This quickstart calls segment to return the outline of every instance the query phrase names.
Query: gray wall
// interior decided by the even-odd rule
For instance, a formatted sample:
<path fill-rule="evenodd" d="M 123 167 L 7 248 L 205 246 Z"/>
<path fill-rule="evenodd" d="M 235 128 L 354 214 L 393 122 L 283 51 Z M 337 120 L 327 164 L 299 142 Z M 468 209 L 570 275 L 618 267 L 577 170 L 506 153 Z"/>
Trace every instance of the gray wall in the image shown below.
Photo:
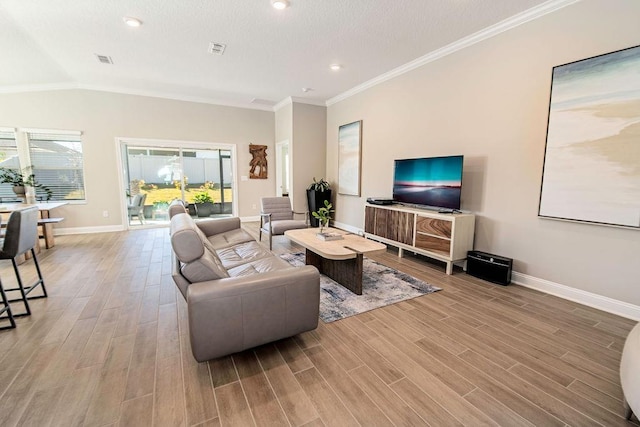
<path fill-rule="evenodd" d="M 58 91 L 11 94 L 0 94 L 0 127 L 16 127 L 50 129 L 77 130 L 82 131 L 85 168 L 86 204 L 61 207 L 55 214 L 65 216 L 64 229 L 83 228 L 94 231 L 97 227 L 117 228 L 124 226 L 121 219 L 124 202 L 118 180 L 116 153 L 116 137 L 205 142 L 237 145 L 238 176 L 249 176 L 249 143 L 268 145 L 268 161 L 273 162 L 274 144 L 274 113 L 256 110 L 179 101 L 148 97 L 84 90 L 63 90 Z M 261 196 L 275 194 L 275 176 L 273 171 L 267 180 L 238 180 L 239 216 L 255 216 L 259 211 L 252 206 L 258 204 Z M 109 211 L 109 217 L 103 217 L 103 211 Z"/>
<path fill-rule="evenodd" d="M 545 143 L 551 73 L 553 66 L 640 44 L 640 2 L 631 0 L 584 0 L 416 69 L 330 106 L 327 113 L 327 175 L 334 183 L 337 178 L 337 134 L 339 125 L 363 119 L 362 197 L 338 196 L 337 221 L 354 227 L 363 228 L 365 197 L 391 195 L 394 159 L 412 157 L 464 154 L 465 158 L 462 208 L 477 214 L 475 248 L 514 257 L 517 272 L 640 306 L 640 282 L 636 265 L 640 248 L 640 231 L 537 218 Z"/>

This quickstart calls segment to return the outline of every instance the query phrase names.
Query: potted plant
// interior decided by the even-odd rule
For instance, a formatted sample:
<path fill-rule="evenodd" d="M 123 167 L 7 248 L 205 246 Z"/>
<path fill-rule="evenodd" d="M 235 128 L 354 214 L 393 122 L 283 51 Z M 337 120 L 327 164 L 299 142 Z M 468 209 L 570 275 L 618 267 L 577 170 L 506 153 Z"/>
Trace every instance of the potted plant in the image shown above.
<path fill-rule="evenodd" d="M 320 229 L 320 233 L 324 233 L 324 228 L 329 226 L 329 222 L 331 218 L 331 213 L 334 212 L 332 204 L 326 200 L 324 202 L 324 207 L 319 208 L 317 211 L 312 211 L 312 217 L 316 219 L 319 224 Z"/>
<path fill-rule="evenodd" d="M 13 169 L 4 168 L 0 168 L 0 183 L 8 183 L 13 185 L 13 190 L 16 195 L 25 201 L 26 187 L 30 187 L 43 190 L 46 194 L 46 200 L 50 200 L 52 196 L 52 191 L 47 187 L 36 182 L 34 174 L 27 175 L 23 175 L 21 171 Z"/>
<path fill-rule="evenodd" d="M 207 217 L 211 215 L 213 210 L 213 200 L 207 190 L 204 190 L 195 194 L 193 200 L 195 205 L 196 213 L 198 217 Z"/>
<path fill-rule="evenodd" d="M 330 184 L 323 178 L 318 180 L 314 177 L 312 182 L 307 189 L 307 193 L 308 209 L 312 214 L 310 217 L 310 225 L 313 227 L 318 227 L 320 221 L 313 214 L 319 210 L 327 202 L 331 202 L 331 193 Z"/>

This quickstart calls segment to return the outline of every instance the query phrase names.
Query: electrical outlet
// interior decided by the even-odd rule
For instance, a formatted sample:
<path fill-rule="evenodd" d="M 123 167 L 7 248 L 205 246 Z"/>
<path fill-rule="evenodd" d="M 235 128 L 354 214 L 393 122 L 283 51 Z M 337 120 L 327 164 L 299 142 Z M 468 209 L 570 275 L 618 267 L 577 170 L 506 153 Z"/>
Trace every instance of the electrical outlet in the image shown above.
<path fill-rule="evenodd" d="M 104 212 L 103 210 L 103 217 L 105 217 L 105 218 L 109 217 L 109 213 L 106 209 Z"/>
<path fill-rule="evenodd" d="M 254 210 L 258 209 L 257 208 L 256 204 L 252 204 L 252 209 Z"/>

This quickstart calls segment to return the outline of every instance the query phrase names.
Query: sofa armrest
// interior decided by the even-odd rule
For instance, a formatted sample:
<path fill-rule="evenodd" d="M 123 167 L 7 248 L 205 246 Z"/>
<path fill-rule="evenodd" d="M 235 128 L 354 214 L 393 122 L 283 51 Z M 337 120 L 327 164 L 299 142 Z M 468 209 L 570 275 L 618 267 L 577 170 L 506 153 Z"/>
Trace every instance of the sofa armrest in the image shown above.
<path fill-rule="evenodd" d="M 320 291 L 318 270 L 311 266 L 303 266 L 247 276 L 227 278 L 191 284 L 187 292 L 189 327 L 192 351 L 196 360 L 201 361 L 209 360 L 280 339 L 292 336 L 317 327 L 319 311 L 319 295 Z"/>
<path fill-rule="evenodd" d="M 197 221 L 196 224 L 200 229 L 207 237 L 218 234 L 228 231 L 240 228 L 241 226 L 239 217 L 233 217 L 231 218 L 213 219 L 203 220 Z"/>

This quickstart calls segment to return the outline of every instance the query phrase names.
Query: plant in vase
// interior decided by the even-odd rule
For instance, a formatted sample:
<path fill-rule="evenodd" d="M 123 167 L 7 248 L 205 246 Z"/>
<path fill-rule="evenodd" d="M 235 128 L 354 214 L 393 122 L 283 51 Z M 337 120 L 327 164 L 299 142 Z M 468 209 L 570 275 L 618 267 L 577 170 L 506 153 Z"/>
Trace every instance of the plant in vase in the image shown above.
<path fill-rule="evenodd" d="M 331 193 L 330 184 L 323 178 L 318 180 L 314 177 L 312 183 L 308 186 L 307 191 L 308 211 L 312 213 L 318 211 L 318 209 L 322 207 L 325 202 L 331 202 Z M 311 215 L 310 220 L 310 224 L 313 228 L 318 226 L 318 219 Z"/>
<path fill-rule="evenodd" d="M 209 190 L 204 190 L 195 194 L 193 200 L 196 208 L 196 212 L 198 217 L 206 217 L 210 216 L 213 210 L 213 200 L 208 191 Z"/>
<path fill-rule="evenodd" d="M 334 212 L 332 204 L 326 200 L 324 202 L 324 207 L 319 208 L 317 211 L 312 212 L 312 216 L 318 220 L 320 228 L 320 233 L 323 233 L 325 228 L 329 226 L 329 222 L 331 218 L 331 213 Z"/>
<path fill-rule="evenodd" d="M 34 174 L 27 175 L 23 175 L 21 171 L 14 169 L 0 168 L 0 183 L 8 183 L 13 185 L 13 190 L 16 195 L 26 201 L 26 187 L 31 187 L 35 190 L 39 188 L 46 193 L 46 201 L 50 200 L 53 194 L 49 188 L 37 182 Z"/>

